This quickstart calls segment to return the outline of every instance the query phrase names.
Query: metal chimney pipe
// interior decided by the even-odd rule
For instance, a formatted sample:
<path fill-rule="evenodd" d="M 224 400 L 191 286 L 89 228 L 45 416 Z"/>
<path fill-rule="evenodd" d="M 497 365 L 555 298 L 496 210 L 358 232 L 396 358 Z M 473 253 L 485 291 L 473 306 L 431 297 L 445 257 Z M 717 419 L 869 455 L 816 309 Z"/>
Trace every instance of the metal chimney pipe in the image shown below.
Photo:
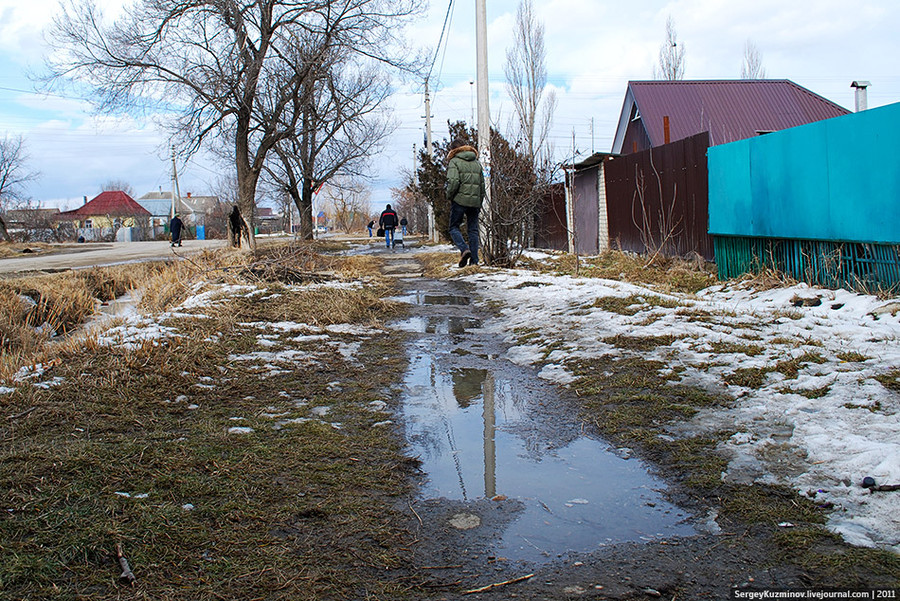
<path fill-rule="evenodd" d="M 851 82 L 851 87 L 855 88 L 855 111 L 858 112 L 867 110 L 867 87 L 872 84 L 868 81 L 859 80 Z"/>

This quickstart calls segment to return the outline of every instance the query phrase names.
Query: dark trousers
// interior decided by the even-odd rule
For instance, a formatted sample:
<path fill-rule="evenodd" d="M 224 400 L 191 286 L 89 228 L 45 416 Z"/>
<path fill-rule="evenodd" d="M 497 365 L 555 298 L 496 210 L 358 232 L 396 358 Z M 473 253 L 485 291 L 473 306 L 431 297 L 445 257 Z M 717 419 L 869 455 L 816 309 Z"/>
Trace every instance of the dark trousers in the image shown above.
<path fill-rule="evenodd" d="M 450 237 L 461 253 L 467 250 L 471 251 L 471 258 L 470 262 L 474 264 L 478 263 L 479 233 L 479 219 L 480 207 L 469 207 L 460 205 L 452 201 L 449 222 L 449 229 Z M 467 233 L 469 244 L 467 246 L 460 230 L 460 226 L 464 217 L 467 223 Z"/>

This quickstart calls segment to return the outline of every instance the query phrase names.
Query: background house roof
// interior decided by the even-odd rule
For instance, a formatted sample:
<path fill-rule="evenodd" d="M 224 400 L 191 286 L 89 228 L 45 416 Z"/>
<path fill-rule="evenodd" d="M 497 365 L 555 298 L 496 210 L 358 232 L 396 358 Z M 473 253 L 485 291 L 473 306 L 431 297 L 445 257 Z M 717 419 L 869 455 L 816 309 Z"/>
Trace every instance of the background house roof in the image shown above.
<path fill-rule="evenodd" d="M 149 212 L 141 206 L 124 191 L 105 191 L 81 207 L 72 211 L 64 212 L 65 216 L 72 217 L 105 216 L 150 216 Z"/>
<path fill-rule="evenodd" d="M 184 196 L 180 196 L 177 205 L 177 211 L 184 213 L 206 213 L 212 210 L 219 204 L 219 200 L 217 196 L 196 196 L 189 193 Z M 144 194 L 136 201 L 156 216 L 168 215 L 171 211 L 172 197 L 172 191 L 161 191 Z"/>
<path fill-rule="evenodd" d="M 665 144 L 663 117 L 669 116 L 670 141 L 675 141 L 706 131 L 710 133 L 710 144 L 714 146 L 850 113 L 846 109 L 788 80 L 709 80 L 683 81 L 635 81 L 629 82 L 612 151 L 619 154 L 629 122 L 640 119 L 653 147 Z"/>
<path fill-rule="evenodd" d="M 171 198 L 153 199 L 147 199 L 145 196 L 135 201 L 155 217 L 169 217 L 171 210 Z"/>

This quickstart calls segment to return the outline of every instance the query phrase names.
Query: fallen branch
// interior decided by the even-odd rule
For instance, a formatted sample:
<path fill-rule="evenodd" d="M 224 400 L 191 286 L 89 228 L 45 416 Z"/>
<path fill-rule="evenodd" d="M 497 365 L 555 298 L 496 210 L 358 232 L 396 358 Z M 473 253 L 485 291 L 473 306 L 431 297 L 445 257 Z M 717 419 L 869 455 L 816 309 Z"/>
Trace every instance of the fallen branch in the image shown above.
<path fill-rule="evenodd" d="M 900 490 L 900 485 L 893 484 L 891 485 L 878 485 L 871 488 L 872 491 L 887 492 Z"/>
<path fill-rule="evenodd" d="M 116 544 L 116 553 L 120 566 L 123 570 L 119 578 L 120 581 L 127 583 L 131 586 L 134 586 L 136 582 L 136 578 L 130 568 L 127 560 L 124 556 L 121 544 Z"/>
<path fill-rule="evenodd" d="M 13 420 L 21 418 L 26 416 L 36 409 L 37 409 L 37 406 L 34 406 L 20 413 L 13 415 L 7 416 L 7 420 Z"/>
<path fill-rule="evenodd" d="M 463 592 L 464 595 L 484 592 L 491 589 L 523 581 L 533 577 L 534 573 L 533 573 L 505 581 L 491 584 L 479 588 L 468 590 Z"/>

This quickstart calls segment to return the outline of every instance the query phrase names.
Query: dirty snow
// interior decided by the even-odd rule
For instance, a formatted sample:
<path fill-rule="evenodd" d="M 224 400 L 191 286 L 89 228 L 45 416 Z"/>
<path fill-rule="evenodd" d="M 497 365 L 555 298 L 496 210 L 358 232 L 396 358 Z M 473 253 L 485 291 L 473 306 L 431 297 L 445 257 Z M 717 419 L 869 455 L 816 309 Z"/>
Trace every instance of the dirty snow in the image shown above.
<path fill-rule="evenodd" d="M 854 545 L 887 547 L 900 552 L 900 492 L 872 492 L 861 487 L 862 478 L 872 476 L 878 484 L 900 484 L 900 397 L 874 378 L 900 370 L 900 304 L 842 290 L 819 289 L 801 284 L 762 292 L 741 284 L 716 285 L 695 295 L 663 294 L 641 286 L 616 281 L 542 275 L 524 271 L 490 272 L 464 276 L 485 299 L 500 300 L 506 304 L 501 316 L 486 326 L 513 343 L 507 357 L 515 363 L 541 365 L 540 376 L 564 385 L 574 381 L 565 361 L 581 357 L 626 356 L 632 353 L 603 340 L 616 335 L 639 337 L 669 335 L 677 337 L 674 343 L 640 354 L 680 370 L 683 383 L 726 392 L 735 399 L 732 407 L 700 412 L 688 427 L 693 431 L 728 427 L 739 431 L 723 447 L 731 461 L 723 478 L 740 482 L 754 481 L 787 484 L 821 504 L 834 504 L 828 526 Z M 793 380 L 773 370 L 758 389 L 729 385 L 723 379 L 741 368 L 773 368 L 778 362 L 804 357 L 818 362 L 804 362 Z M 555 342 L 563 346 L 546 355 L 542 344 L 516 344 L 516 328 L 539 330 L 547 344 Z M 606 311 L 593 304 L 600 297 L 630 298 L 632 315 Z"/>

